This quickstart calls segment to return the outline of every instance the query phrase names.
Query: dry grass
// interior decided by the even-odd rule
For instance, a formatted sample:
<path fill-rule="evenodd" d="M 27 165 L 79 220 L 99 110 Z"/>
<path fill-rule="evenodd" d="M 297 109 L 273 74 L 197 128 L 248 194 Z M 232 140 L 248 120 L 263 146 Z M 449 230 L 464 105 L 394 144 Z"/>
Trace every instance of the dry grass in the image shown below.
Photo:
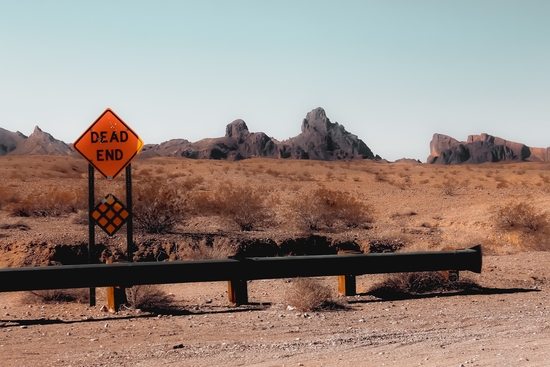
<path fill-rule="evenodd" d="M 75 191 L 69 190 L 63 190 L 57 187 L 54 187 L 41 190 L 34 190 L 25 197 L 13 196 L 11 201 L 6 205 L 6 209 L 14 216 L 25 217 L 37 216 L 38 217 L 59 216 L 77 212 L 78 209 L 83 209 L 87 194 L 84 190 L 79 190 Z"/>
<path fill-rule="evenodd" d="M 300 311 L 314 311 L 346 308 L 342 302 L 338 302 L 333 296 L 331 289 L 324 285 L 314 278 L 297 278 L 292 281 L 290 289 L 286 292 L 286 302 L 290 307 L 294 307 Z"/>
<path fill-rule="evenodd" d="M 442 272 L 416 272 L 414 273 L 399 273 L 387 275 L 382 282 L 373 286 L 369 293 L 378 297 L 391 299 L 396 298 L 408 297 L 416 295 L 443 292 L 480 289 L 473 281 L 467 280 L 451 280 Z"/>
<path fill-rule="evenodd" d="M 510 234 L 517 234 L 521 239 L 519 247 L 535 249 L 536 250 L 546 250 L 550 249 L 550 241 L 548 240 L 550 233 L 550 213 L 538 209 L 533 205 L 524 201 L 513 201 L 496 208 L 493 218 L 498 231 Z"/>
<path fill-rule="evenodd" d="M 387 233 L 408 236 L 406 247 L 412 244 L 423 250 L 439 249 L 454 238 L 477 238 L 483 246 L 495 246 L 495 253 L 520 250 L 549 249 L 544 235 L 548 230 L 530 224 L 496 225 L 493 208 L 508 202 L 526 202 L 539 209 L 549 205 L 550 163 L 528 163 L 443 166 L 398 163 L 390 164 L 369 161 L 333 162 L 263 159 L 255 158 L 237 162 L 172 158 L 137 159 L 132 163 L 133 172 L 134 204 L 144 217 L 159 222 L 134 226 L 151 233 L 190 232 L 226 233 L 253 230 L 252 236 L 296 236 L 311 231 L 334 238 L 347 236 L 361 242 L 365 250 L 369 250 L 368 240 L 376 239 L 382 245 L 394 238 Z M 31 215 L 27 222 L 31 233 L 40 227 L 38 223 L 55 222 L 56 227 L 69 214 L 71 223 L 63 224 L 63 231 L 83 231 L 76 223 L 86 224 L 87 200 L 87 165 L 85 161 L 67 157 L 9 157 L 0 157 L 0 225 L 13 222 L 6 219 L 10 215 Z M 117 187 L 124 186 L 124 173 L 110 183 L 96 173 L 96 202 L 111 192 L 124 202 L 125 195 L 117 192 Z M 0 228 L 0 236 L 6 241 L 21 234 L 17 228 Z M 191 256 L 210 256 L 206 247 Z M 450 192 L 445 192 L 444 185 L 454 185 Z M 147 193 L 138 198 L 141 188 Z"/>
<path fill-rule="evenodd" d="M 29 291 L 24 298 L 24 303 L 35 304 L 37 303 L 42 304 L 46 304 L 69 303 L 75 302 L 84 304 L 89 302 L 89 289 L 77 288 L 79 289 L 63 289 L 47 290 Z"/>
<path fill-rule="evenodd" d="M 132 309 L 139 309 L 145 311 L 149 311 L 156 312 L 169 309 L 174 308 L 174 296 L 165 292 L 160 285 L 141 285 L 135 286 L 126 289 L 126 295 L 128 302 L 128 307 Z"/>
<path fill-rule="evenodd" d="M 209 243 L 204 239 L 196 245 L 192 247 L 188 247 L 183 250 L 183 256 L 185 259 L 194 260 L 221 259 L 226 259 L 235 254 L 235 249 L 230 246 L 228 242 L 216 243 Z"/>
<path fill-rule="evenodd" d="M 320 188 L 313 192 L 301 196 L 294 201 L 292 206 L 296 217 L 303 229 L 313 231 L 319 230 L 323 227 L 333 228 L 340 225 L 346 228 L 354 228 L 373 222 L 372 212 L 372 208 L 365 202 L 346 192 L 333 190 L 325 188 Z"/>
<path fill-rule="evenodd" d="M 508 231 L 520 231 L 529 233 L 541 231 L 547 231 L 549 227 L 550 214 L 548 212 L 537 210 L 532 204 L 522 201 L 517 202 L 510 202 L 500 207 L 496 210 L 495 217 L 496 224 L 501 230 Z"/>
<path fill-rule="evenodd" d="M 136 229 L 145 231 L 147 233 L 166 233 L 172 231 L 176 225 L 184 220 L 186 211 L 186 204 L 185 195 L 181 190 L 179 186 L 173 182 L 167 183 L 157 179 L 153 179 L 148 181 L 143 181 L 133 187 L 133 212 Z"/>

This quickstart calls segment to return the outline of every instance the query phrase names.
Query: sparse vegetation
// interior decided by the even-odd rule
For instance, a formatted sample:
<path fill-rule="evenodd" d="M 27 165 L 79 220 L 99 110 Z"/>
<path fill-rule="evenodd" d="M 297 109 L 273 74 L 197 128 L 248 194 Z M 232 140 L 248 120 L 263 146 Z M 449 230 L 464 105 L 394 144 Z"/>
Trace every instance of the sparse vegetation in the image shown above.
<path fill-rule="evenodd" d="M 157 285 L 141 285 L 137 286 L 134 286 L 130 288 L 126 288 L 126 294 L 129 308 L 134 309 L 139 309 L 145 311 L 157 311 L 170 309 L 174 307 L 174 299 L 173 295 L 169 294 L 162 290 L 161 286 Z"/>
<path fill-rule="evenodd" d="M 89 302 L 89 292 L 87 289 L 80 288 L 76 289 L 63 289 L 45 290 L 31 291 L 27 292 L 25 299 L 25 303 L 40 303 L 44 304 L 69 303 L 74 302 L 81 303 L 85 303 Z"/>
<path fill-rule="evenodd" d="M 185 217 L 185 208 L 186 202 L 183 194 L 177 185 L 172 182 L 166 183 L 158 179 L 154 179 L 145 182 L 143 181 L 133 187 L 133 211 L 135 228 L 150 233 L 166 233 L 172 231 L 175 225 L 183 221 Z"/>
<path fill-rule="evenodd" d="M 543 212 L 538 210 L 531 204 L 522 201 L 520 202 L 510 202 L 498 208 L 495 214 L 495 219 L 498 227 L 505 231 L 509 231 L 513 230 L 525 232 L 539 232 L 546 231 L 549 226 L 550 214 L 547 212 Z"/>
<path fill-rule="evenodd" d="M 218 259 L 226 259 L 231 256 L 234 255 L 235 251 L 228 243 L 209 243 L 208 244 L 206 240 L 202 240 L 197 246 L 189 247 L 184 250 L 184 256 L 186 259 L 193 260 Z"/>
<path fill-rule="evenodd" d="M 404 273 L 390 274 L 380 283 L 373 286 L 369 293 L 381 298 L 398 298 L 430 293 L 469 290 L 473 290 L 481 288 L 477 284 L 469 280 L 451 280 L 441 272 L 416 272 L 412 273 Z"/>
<path fill-rule="evenodd" d="M 27 224 L 21 221 L 19 221 L 15 223 L 8 223 L 0 225 L 0 229 L 16 229 L 24 231 L 30 230 L 31 227 Z"/>
<path fill-rule="evenodd" d="M 324 226 L 332 228 L 341 223 L 346 228 L 355 228 L 368 223 L 372 222 L 372 209 L 369 205 L 348 193 L 324 188 L 320 188 L 312 192 L 301 196 L 293 202 L 293 210 L 302 227 L 307 230 L 319 230 Z"/>
<path fill-rule="evenodd" d="M 314 278 L 297 278 L 292 281 L 291 286 L 286 295 L 286 301 L 288 305 L 295 308 L 300 311 L 313 311 L 337 309 L 345 308 L 344 304 L 336 300 L 333 296 L 330 288 L 322 284 Z"/>
<path fill-rule="evenodd" d="M 231 184 L 223 184 L 217 189 L 213 199 L 217 208 L 217 212 L 227 219 L 237 224 L 242 231 L 250 231 L 260 226 L 268 224 L 269 220 L 272 216 L 271 210 L 265 204 L 267 197 L 265 188 L 260 187 L 255 189 L 252 185 L 240 186 L 235 186 Z"/>
<path fill-rule="evenodd" d="M 456 195 L 458 190 L 457 185 L 449 180 L 445 181 L 447 182 L 444 182 L 442 190 L 444 195 L 449 196 L 454 196 Z"/>
<path fill-rule="evenodd" d="M 40 191 L 37 190 L 32 192 L 24 198 L 19 200 L 12 199 L 6 208 L 13 216 L 26 217 L 36 216 L 38 217 L 59 216 L 71 213 L 75 213 L 79 209 L 83 209 L 86 203 L 86 192 L 82 190 L 75 191 L 63 190 L 56 187 Z"/>

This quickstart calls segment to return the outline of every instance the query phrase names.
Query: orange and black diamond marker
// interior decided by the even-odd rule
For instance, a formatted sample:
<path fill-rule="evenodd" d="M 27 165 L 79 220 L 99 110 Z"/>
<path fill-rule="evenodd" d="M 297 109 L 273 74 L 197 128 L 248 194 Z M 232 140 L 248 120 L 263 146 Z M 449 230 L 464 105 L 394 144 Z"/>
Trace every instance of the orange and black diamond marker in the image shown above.
<path fill-rule="evenodd" d="M 113 195 L 109 194 L 97 205 L 92 213 L 92 215 L 99 227 L 103 229 L 108 235 L 112 236 L 126 223 L 129 213 L 123 204 Z"/>

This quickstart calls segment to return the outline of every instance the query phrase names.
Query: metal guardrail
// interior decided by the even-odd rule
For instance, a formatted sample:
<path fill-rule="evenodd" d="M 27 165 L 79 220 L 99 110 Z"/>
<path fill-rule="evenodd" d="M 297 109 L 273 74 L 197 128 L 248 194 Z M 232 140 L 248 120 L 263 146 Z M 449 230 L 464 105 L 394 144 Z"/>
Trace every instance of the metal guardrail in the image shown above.
<path fill-rule="evenodd" d="M 0 292 L 74 288 L 118 286 L 126 287 L 135 285 L 222 281 L 244 281 L 249 280 L 321 276 L 346 275 L 352 276 L 366 274 L 454 270 L 459 271 L 466 270 L 481 273 L 482 257 L 481 245 L 469 249 L 448 251 L 400 253 L 355 254 L 308 256 L 300 256 L 191 261 L 153 262 L 54 266 L 42 267 L 0 268 Z"/>

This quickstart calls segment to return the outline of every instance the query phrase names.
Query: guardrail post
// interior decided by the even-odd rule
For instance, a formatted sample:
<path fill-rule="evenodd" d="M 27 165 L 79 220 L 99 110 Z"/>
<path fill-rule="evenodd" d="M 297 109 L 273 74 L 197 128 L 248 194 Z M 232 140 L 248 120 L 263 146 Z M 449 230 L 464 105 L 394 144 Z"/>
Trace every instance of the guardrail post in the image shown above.
<path fill-rule="evenodd" d="M 229 302 L 238 305 L 247 304 L 248 300 L 247 281 L 245 280 L 228 280 L 228 294 Z"/>
<path fill-rule="evenodd" d="M 356 275 L 338 275 L 338 294 L 346 296 L 356 296 Z M 350 250 L 341 250 L 343 251 L 338 251 L 338 255 L 353 254 L 360 254 L 361 252 Z"/>
<path fill-rule="evenodd" d="M 338 294 L 346 296 L 355 296 L 356 294 L 356 276 L 354 275 L 339 275 L 338 278 Z"/>
<path fill-rule="evenodd" d="M 120 306 L 127 303 L 127 299 L 124 287 L 116 286 L 106 288 L 107 292 L 107 307 L 109 312 L 114 313 L 119 310 Z"/>
<path fill-rule="evenodd" d="M 106 287 L 107 299 L 107 307 L 109 312 L 114 313 L 119 310 L 120 306 L 127 303 L 127 299 L 126 295 L 125 288 L 120 286 L 112 286 Z M 112 259 L 106 259 L 106 264 L 112 264 Z"/>

